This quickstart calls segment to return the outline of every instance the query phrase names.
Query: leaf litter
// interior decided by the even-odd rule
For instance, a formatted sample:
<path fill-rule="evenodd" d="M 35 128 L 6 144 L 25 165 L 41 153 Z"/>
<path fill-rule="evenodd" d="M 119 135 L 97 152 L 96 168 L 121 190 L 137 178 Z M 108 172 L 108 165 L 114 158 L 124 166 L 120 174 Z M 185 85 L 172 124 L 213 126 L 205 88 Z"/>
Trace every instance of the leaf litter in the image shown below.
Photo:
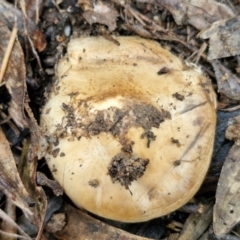
<path fill-rule="evenodd" d="M 199 200 L 206 210 L 189 214 L 179 211 L 163 218 L 155 231 L 155 237 L 150 234 L 149 226 L 154 226 L 154 221 L 149 225 L 144 224 L 140 225 L 142 229 L 146 226 L 146 232 L 140 236 L 128 234 L 88 216 L 68 205 L 59 202 L 56 212 L 47 210 L 47 203 L 57 195 L 61 195 L 61 189 L 52 180 L 42 159 L 47 145 L 45 137 L 38 125 L 38 109 L 43 103 L 42 96 L 46 96 L 50 87 L 46 82 L 51 82 L 54 77 L 53 63 L 45 60 L 53 55 L 56 59 L 62 55 L 70 36 L 101 35 L 114 42 L 114 35 L 139 35 L 146 38 L 159 40 L 162 44 L 187 60 L 194 59 L 211 78 L 219 95 L 219 104 L 232 111 L 237 111 L 235 106 L 239 105 L 240 88 L 239 73 L 240 66 L 239 51 L 239 7 L 237 1 L 222 1 L 206 0 L 202 1 L 188 0 L 177 1 L 141 0 L 134 1 L 128 0 L 100 1 L 80 0 L 76 3 L 69 1 L 61 0 L 52 5 L 46 0 L 36 6 L 34 1 L 22 2 L 19 8 L 8 2 L 0 1 L 0 29 L 1 33 L 0 46 L 0 67 L 15 23 L 18 31 L 18 36 L 14 43 L 0 89 L 5 94 L 1 94 L 0 109 L 1 122 L 0 141 L 1 154 L 0 159 L 0 189 L 4 195 L 21 209 L 26 218 L 21 227 L 33 225 L 37 229 L 32 237 L 50 239 L 54 235 L 58 240 L 65 234 L 66 239 L 76 239 L 76 233 L 84 233 L 86 238 L 90 238 L 96 234 L 114 234 L 110 236 L 121 236 L 125 239 L 144 239 L 144 236 L 154 239 L 158 233 L 158 238 L 168 237 L 173 239 L 206 238 L 214 235 L 215 239 L 234 238 L 236 234 L 240 234 L 239 225 L 239 211 L 240 207 L 237 201 L 240 187 L 238 183 L 239 129 L 238 117 L 229 121 L 229 126 L 226 133 L 227 138 L 221 137 L 218 148 L 224 150 L 214 152 L 213 161 L 206 179 L 211 179 L 206 189 L 201 188 L 192 205 L 199 206 Z M 222 112 L 219 116 L 219 122 L 232 118 L 230 114 Z M 29 236 L 22 232 L 17 224 L 12 223 L 22 237 L 29 240 Z M 129 225 L 106 222 L 129 231 Z M 33 81 L 38 82 L 42 90 L 31 88 Z M 3 220 L 6 215 L 0 208 L 0 216 Z M 212 200 L 216 193 L 215 205 L 212 209 Z M 11 238 L 20 238 L 12 233 Z M 14 136 L 15 141 L 11 140 L 10 133 Z M 45 222 L 45 214 L 50 221 Z M 26 71 L 29 77 L 26 83 Z M 26 129 L 29 133 L 24 135 Z M 170 221 L 172 225 L 165 224 Z M 213 222 L 213 230 L 210 226 Z M 44 53 L 39 57 L 40 52 Z M 70 215 L 71 220 L 67 220 Z"/>

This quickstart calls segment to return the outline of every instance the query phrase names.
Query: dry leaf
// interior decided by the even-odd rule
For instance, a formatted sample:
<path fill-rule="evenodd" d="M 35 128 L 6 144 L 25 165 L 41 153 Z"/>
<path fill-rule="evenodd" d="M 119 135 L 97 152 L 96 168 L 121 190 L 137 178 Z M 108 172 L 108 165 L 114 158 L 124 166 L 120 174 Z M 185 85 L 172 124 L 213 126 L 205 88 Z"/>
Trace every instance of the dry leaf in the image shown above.
<path fill-rule="evenodd" d="M 3 78 L 3 82 L 8 90 L 9 94 L 11 95 L 11 99 L 8 111 L 10 115 L 19 127 L 23 128 L 28 126 L 24 113 L 24 101 L 26 88 L 25 79 L 26 70 L 25 67 L 24 56 L 20 45 L 18 41 L 16 40 L 11 53 L 5 73 Z M 11 34 L 10 30 L 6 26 L 2 25 L 0 28 L 0 66 L 1 66 Z"/>
<path fill-rule="evenodd" d="M 24 38 L 26 37 L 26 33 L 28 33 L 31 38 L 33 37 L 33 41 L 34 45 L 38 51 L 42 51 L 46 46 L 46 40 L 44 34 L 41 32 L 33 21 L 25 16 L 24 15 L 17 7 L 3 0 L 1 0 L 0 3 L 0 21 L 10 29 L 12 29 L 14 24 L 16 23 L 19 35 Z M 1 35 L 2 39 L 3 35 Z"/>
<path fill-rule="evenodd" d="M 48 144 L 46 138 L 45 138 L 43 133 L 34 117 L 32 112 L 27 102 L 25 105 L 25 110 L 27 114 L 31 137 L 31 142 L 29 152 L 29 159 L 31 159 L 31 160 L 35 158 L 39 159 L 39 160 L 43 158 L 45 154 Z"/>
<path fill-rule="evenodd" d="M 217 60 L 212 60 L 211 63 L 214 69 L 217 81 L 218 86 L 218 90 L 221 94 L 222 93 L 228 97 L 235 100 L 240 100 L 240 87 L 239 82 L 240 84 L 240 79 L 234 74 L 224 66 Z"/>
<path fill-rule="evenodd" d="M 27 114 L 29 122 L 31 137 L 30 145 L 26 144 L 23 150 L 22 156 L 21 160 L 19 164 L 20 173 L 23 181 L 28 191 L 31 195 L 35 201 L 35 204 L 32 210 L 34 214 L 30 219 L 31 223 L 35 225 L 39 230 L 38 237 L 40 237 L 43 226 L 45 216 L 47 207 L 47 200 L 44 192 L 42 188 L 36 185 L 36 171 L 38 159 L 42 158 L 45 152 L 47 147 L 47 143 L 36 121 L 33 116 L 32 112 L 28 105 L 29 104 L 25 104 L 25 110 Z"/>
<path fill-rule="evenodd" d="M 205 205 L 202 213 L 192 213 L 188 218 L 185 223 L 182 231 L 179 237 L 178 236 L 178 240 L 194 239 L 198 239 L 205 231 L 212 221 L 213 209 L 213 203 L 208 203 L 210 204 Z"/>
<path fill-rule="evenodd" d="M 214 231 L 216 235 L 223 235 L 229 232 L 240 220 L 240 171 L 239 167 L 240 165 L 240 146 L 234 145 L 231 149 L 226 159 L 222 169 L 217 189 L 216 196 L 216 202 L 214 208 L 214 214 L 213 221 Z"/>
<path fill-rule="evenodd" d="M 55 236 L 60 239 L 69 240 L 95 239 L 110 239 L 139 240 L 149 240 L 149 238 L 142 237 L 133 235 L 122 230 L 115 228 L 104 223 L 88 215 L 80 210 L 77 210 L 69 205 L 65 205 L 65 210 L 67 217 L 67 224 L 62 230 L 55 233 Z"/>
<path fill-rule="evenodd" d="M 41 14 L 43 7 L 44 1 L 42 0 L 38 1 L 34 0 L 24 0 L 26 1 L 21 1 L 19 2 L 24 2 L 26 14 L 28 17 L 30 19 L 37 24 L 39 21 L 39 17 Z"/>
<path fill-rule="evenodd" d="M 22 181 L 19 176 L 9 145 L 3 133 L 2 134 L 0 142 L 2 146 L 2 150 L 7 153 L 1 155 L 0 164 L 4 165 L 1 167 L 2 189 L 5 194 L 15 202 L 15 204 L 21 208 L 33 224 L 38 228 L 40 234 L 43 227 L 43 223 L 47 204 L 45 195 L 41 187 L 37 187 L 35 182 L 37 162 L 37 156 L 40 158 L 43 154 L 44 149 L 46 148 L 45 139 L 41 134 L 36 122 L 27 103 L 25 103 L 25 94 L 26 88 L 25 77 L 25 65 L 23 53 L 20 44 L 16 41 L 12 50 L 6 71 L 3 79 L 7 89 L 11 97 L 10 105 L 8 110 L 10 115 L 19 127 L 23 128 L 30 127 L 31 136 L 32 142 L 28 158 L 23 157 L 19 164 L 19 168 L 22 176 Z M 0 55 L 3 55 L 10 37 L 10 33 L 7 27 L 3 26 L 0 29 L 0 33 L 3 37 L 1 38 Z M 28 115 L 27 118 L 24 113 L 24 107 Z M 22 183 L 22 182 L 23 181 L 25 188 Z"/>
<path fill-rule="evenodd" d="M 93 9 L 88 10 L 83 13 L 83 16 L 89 24 L 98 23 L 103 24 L 108 26 L 108 30 L 111 32 L 115 30 L 117 26 L 116 24 L 116 20 L 119 15 L 115 8 L 114 9 L 113 5 L 108 4 L 101 1 L 96 1 L 98 2 L 93 3 Z"/>
<path fill-rule="evenodd" d="M 199 36 L 204 39 L 210 38 L 209 50 L 208 55 L 208 59 L 211 60 L 226 57 L 238 55 L 240 54 L 240 47 L 239 49 L 240 43 L 239 35 L 240 33 L 240 16 L 238 16 L 227 20 L 219 21 L 212 24 L 212 26 L 205 30 L 200 33 Z"/>
<path fill-rule="evenodd" d="M 6 139 L 4 134 L 1 128 L 0 129 L 0 153 L 1 151 L 0 158 L 0 188 L 8 198 L 9 198 L 19 207 L 29 216 L 33 215 L 32 214 L 32 211 L 30 207 L 34 202 L 34 201 L 27 191 L 22 182 L 19 176 L 16 166 L 15 161 L 12 155 L 11 149 L 9 145 L 9 143 Z"/>
<path fill-rule="evenodd" d="M 201 0 L 203 1 L 195 0 L 181 0 L 183 1 L 175 0 L 158 0 L 158 2 L 169 10 L 172 14 L 176 23 L 179 25 L 183 25 L 190 24 L 199 30 L 203 30 L 209 26 L 214 22 L 219 20 L 229 18 L 234 16 L 233 11 L 226 5 L 213 0 Z"/>

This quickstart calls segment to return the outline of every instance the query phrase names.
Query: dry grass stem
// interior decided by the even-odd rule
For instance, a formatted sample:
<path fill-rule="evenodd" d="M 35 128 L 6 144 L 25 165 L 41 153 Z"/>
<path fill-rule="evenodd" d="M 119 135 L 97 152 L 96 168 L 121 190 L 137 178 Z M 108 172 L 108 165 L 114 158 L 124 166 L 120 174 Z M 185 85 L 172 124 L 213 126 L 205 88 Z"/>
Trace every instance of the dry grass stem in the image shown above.
<path fill-rule="evenodd" d="M 12 30 L 11 36 L 6 51 L 2 64 L 0 71 L 0 83 L 1 83 L 5 72 L 7 67 L 8 63 L 12 50 L 16 37 L 17 33 L 17 28 L 15 25 Z"/>
<path fill-rule="evenodd" d="M 11 219 L 1 208 L 0 211 L 0 218 L 2 218 L 2 219 L 10 224 L 12 224 L 12 226 L 16 227 L 20 234 L 21 233 L 25 238 L 26 239 L 31 239 L 16 223 L 13 219 Z M 1 231 L 1 234 L 3 234 L 6 232 Z"/>

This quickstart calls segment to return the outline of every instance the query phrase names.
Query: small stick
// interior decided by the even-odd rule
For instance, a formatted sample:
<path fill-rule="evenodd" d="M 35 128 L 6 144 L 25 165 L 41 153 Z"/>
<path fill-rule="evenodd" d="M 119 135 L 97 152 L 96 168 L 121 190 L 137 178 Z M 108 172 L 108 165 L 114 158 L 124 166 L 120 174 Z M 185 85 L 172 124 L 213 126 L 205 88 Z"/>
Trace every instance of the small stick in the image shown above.
<path fill-rule="evenodd" d="M 12 31 L 8 45 L 6 51 L 2 64 L 0 71 L 0 85 L 2 82 L 2 80 L 7 67 L 10 56 L 12 51 L 13 45 L 14 45 L 17 33 L 17 28 L 15 25 L 12 30 Z"/>
<path fill-rule="evenodd" d="M 224 109 L 220 109 L 220 111 L 230 112 L 235 111 L 239 109 L 240 109 L 240 105 L 235 106 L 230 108 Z"/>

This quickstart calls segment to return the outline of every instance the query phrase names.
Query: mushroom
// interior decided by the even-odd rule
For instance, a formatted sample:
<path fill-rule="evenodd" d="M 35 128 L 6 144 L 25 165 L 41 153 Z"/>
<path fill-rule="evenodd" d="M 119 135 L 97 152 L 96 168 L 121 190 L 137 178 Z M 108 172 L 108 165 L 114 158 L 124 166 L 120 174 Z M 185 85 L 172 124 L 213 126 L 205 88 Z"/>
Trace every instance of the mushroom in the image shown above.
<path fill-rule="evenodd" d="M 157 42 L 136 37 L 115 37 L 120 46 L 101 37 L 86 37 L 71 40 L 68 45 L 67 53 L 59 62 L 57 68 L 57 80 L 54 84 L 41 114 L 41 125 L 48 137 L 49 143 L 49 148 L 46 155 L 46 161 L 53 175 L 76 206 L 103 217 L 124 222 L 139 222 L 165 215 L 179 208 L 190 200 L 198 190 L 204 179 L 210 163 L 213 147 L 216 121 L 215 106 L 215 95 L 210 80 L 197 68 L 189 67 L 167 50 L 163 49 Z"/>

